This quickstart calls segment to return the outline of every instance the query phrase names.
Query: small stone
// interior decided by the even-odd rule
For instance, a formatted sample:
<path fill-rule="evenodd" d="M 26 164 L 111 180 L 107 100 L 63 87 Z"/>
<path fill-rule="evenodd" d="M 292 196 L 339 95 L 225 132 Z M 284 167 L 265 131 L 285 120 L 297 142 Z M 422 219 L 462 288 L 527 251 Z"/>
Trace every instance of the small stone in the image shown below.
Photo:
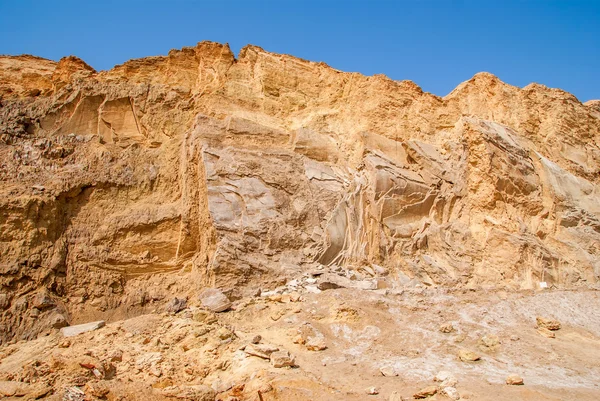
<path fill-rule="evenodd" d="M 265 359 L 270 359 L 272 353 L 279 351 L 279 348 L 273 345 L 269 344 L 249 344 L 244 349 L 245 353 L 252 356 L 256 356 Z"/>
<path fill-rule="evenodd" d="M 516 374 L 512 374 L 507 377 L 506 382 L 507 385 L 522 385 L 525 383 L 524 382 L 523 378 Z"/>
<path fill-rule="evenodd" d="M 327 349 L 327 345 L 323 336 L 317 336 L 313 337 L 309 337 L 306 342 L 305 345 L 308 350 L 313 351 L 321 351 Z"/>
<path fill-rule="evenodd" d="M 64 337 L 70 337 L 78 335 L 87 332 L 96 330 L 100 328 L 104 327 L 105 323 L 104 321 L 98 321 L 78 325 L 70 326 L 61 328 L 61 332 Z"/>
<path fill-rule="evenodd" d="M 451 377 L 452 377 L 452 373 L 448 371 L 440 371 L 435 375 L 433 380 L 437 382 L 442 382 L 446 380 Z"/>
<path fill-rule="evenodd" d="M 278 321 L 278 320 L 285 315 L 286 311 L 284 310 L 280 310 L 276 311 L 270 315 L 270 319 L 274 321 Z"/>
<path fill-rule="evenodd" d="M 540 327 L 537 331 L 539 334 L 547 338 L 556 338 L 555 333 L 544 327 Z"/>
<path fill-rule="evenodd" d="M 394 368 L 396 367 L 391 366 L 387 365 L 389 366 L 384 366 L 380 368 L 380 372 L 383 376 L 388 377 L 392 377 L 399 376 L 399 372 Z"/>
<path fill-rule="evenodd" d="M 256 344 L 260 343 L 261 339 L 262 341 L 262 336 L 260 335 L 256 335 L 252 338 L 251 342 L 252 344 Z"/>
<path fill-rule="evenodd" d="M 222 327 L 218 329 L 216 333 L 217 337 L 221 340 L 226 340 L 232 338 L 234 335 L 234 333 L 230 330 L 225 327 Z"/>
<path fill-rule="evenodd" d="M 176 297 L 171 300 L 166 306 L 165 310 L 168 312 L 173 313 L 177 313 L 183 310 L 187 307 L 187 300 L 184 298 L 178 298 Z"/>
<path fill-rule="evenodd" d="M 478 354 L 472 351 L 465 349 L 460 349 L 458 353 L 458 356 L 460 360 L 465 362 L 476 361 L 480 360 L 481 358 Z"/>
<path fill-rule="evenodd" d="M 334 289 L 343 288 L 342 286 L 336 283 L 332 282 L 324 281 L 325 282 L 320 282 L 317 286 L 318 289 L 322 291 Z"/>
<path fill-rule="evenodd" d="M 375 387 L 370 387 L 366 389 L 366 393 L 369 395 L 375 395 L 379 394 L 379 388 Z"/>
<path fill-rule="evenodd" d="M 441 371 L 434 377 L 434 381 L 439 382 L 441 383 L 439 387 L 455 387 L 458 383 L 458 381 L 450 372 L 446 371 Z"/>
<path fill-rule="evenodd" d="M 499 337 L 495 335 L 491 334 L 487 334 L 481 338 L 481 342 L 484 346 L 488 348 L 492 348 L 497 347 L 500 343 Z"/>
<path fill-rule="evenodd" d="M 438 390 L 436 386 L 429 386 L 414 394 L 413 397 L 416 399 L 422 399 L 430 397 L 436 394 Z"/>
<path fill-rule="evenodd" d="M 519 341 L 520 339 L 520 337 L 516 335 L 511 335 L 510 338 L 511 341 Z"/>
<path fill-rule="evenodd" d="M 275 368 L 290 367 L 295 366 L 295 359 L 288 351 L 282 350 L 284 351 L 278 351 L 271 353 L 270 358 L 271 363 Z"/>
<path fill-rule="evenodd" d="M 302 336 L 302 335 L 299 334 L 293 338 L 293 343 L 298 344 L 304 345 L 306 341 Z"/>
<path fill-rule="evenodd" d="M 459 400 L 461 397 L 457 389 L 452 386 L 446 386 L 448 387 L 443 387 L 441 391 L 440 392 L 444 395 L 453 400 Z"/>
<path fill-rule="evenodd" d="M 221 312 L 227 311 L 232 305 L 232 304 L 225 294 L 221 291 L 217 289 L 212 288 L 208 288 L 203 290 L 199 297 L 201 302 L 204 307 L 216 313 Z"/>
<path fill-rule="evenodd" d="M 446 334 L 451 333 L 455 331 L 455 329 L 452 323 L 445 323 L 441 325 L 440 324 L 439 330 L 441 333 L 445 333 Z"/>
<path fill-rule="evenodd" d="M 554 331 L 559 330 L 561 327 L 561 323 L 554 319 L 550 319 L 542 317 L 537 317 L 536 320 L 538 328 L 545 328 L 549 330 Z"/>
<path fill-rule="evenodd" d="M 197 321 L 198 322 L 206 324 L 210 324 L 214 323 L 218 320 L 214 313 L 210 311 L 206 310 L 195 310 L 192 316 L 193 320 Z"/>

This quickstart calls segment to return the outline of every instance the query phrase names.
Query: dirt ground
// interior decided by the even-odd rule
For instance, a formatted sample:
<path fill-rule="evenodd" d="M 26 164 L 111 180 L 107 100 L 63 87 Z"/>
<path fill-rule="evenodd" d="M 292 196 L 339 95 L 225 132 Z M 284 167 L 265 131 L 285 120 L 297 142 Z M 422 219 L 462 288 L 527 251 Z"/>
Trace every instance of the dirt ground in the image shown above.
<path fill-rule="evenodd" d="M 233 310 L 216 314 L 204 311 L 193 303 L 178 313 L 157 313 L 108 323 L 104 328 L 65 339 L 59 332 L 50 332 L 33 341 L 16 343 L 0 349 L 0 392 L 10 393 L 10 383 L 22 383 L 23 389 L 7 399 L 70 399 L 69 390 L 76 386 L 85 394 L 81 399 L 147 399 L 294 400 L 409 400 L 422 388 L 437 386 L 438 392 L 429 399 L 449 399 L 433 379 L 441 371 L 448 371 L 456 380 L 454 398 L 479 400 L 598 400 L 600 396 L 600 297 L 597 291 L 570 292 L 566 291 L 523 292 L 448 290 L 423 288 L 400 291 L 382 290 L 373 291 L 339 288 L 316 293 L 306 292 L 291 297 L 277 294 L 244 299 L 233 304 Z M 260 344 L 268 344 L 289 352 L 295 359 L 295 367 L 276 368 L 266 359 L 249 355 L 244 349 L 257 335 L 261 335 Z M 538 332 L 535 321 L 538 316 L 555 319 L 562 325 L 549 339 Z M 310 341 L 302 345 L 301 335 L 303 327 L 319 339 L 318 350 L 308 350 Z M 471 350 L 481 358 L 476 361 L 461 361 L 458 356 L 460 350 Z M 525 385 L 507 385 L 505 381 L 510 374 L 520 375 Z M 202 388 L 207 394 L 190 393 L 191 388 Z"/>

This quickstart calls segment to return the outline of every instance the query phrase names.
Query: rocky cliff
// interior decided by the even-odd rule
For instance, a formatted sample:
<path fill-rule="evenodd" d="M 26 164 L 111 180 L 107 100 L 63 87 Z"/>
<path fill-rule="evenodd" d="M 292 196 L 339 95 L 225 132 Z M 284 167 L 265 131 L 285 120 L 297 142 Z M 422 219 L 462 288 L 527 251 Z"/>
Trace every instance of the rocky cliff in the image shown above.
<path fill-rule="evenodd" d="M 422 91 L 412 82 L 338 71 L 329 66 L 246 46 L 236 58 L 227 45 L 201 41 L 196 47 L 172 51 L 166 56 L 134 60 L 99 73 L 74 56 L 55 62 L 31 56 L 0 56 L 0 342 L 16 338 L 34 338 L 41 330 L 96 318 L 114 319 L 141 314 L 176 295 L 191 297 L 205 287 L 220 287 L 232 300 L 274 288 L 307 271 L 325 265 L 353 279 L 372 280 L 375 286 L 394 288 L 415 287 L 539 289 L 541 282 L 556 288 L 597 287 L 600 277 L 600 192 L 600 109 L 597 100 L 583 104 L 566 92 L 534 84 L 518 89 L 485 72 L 476 75 L 443 98 Z"/>

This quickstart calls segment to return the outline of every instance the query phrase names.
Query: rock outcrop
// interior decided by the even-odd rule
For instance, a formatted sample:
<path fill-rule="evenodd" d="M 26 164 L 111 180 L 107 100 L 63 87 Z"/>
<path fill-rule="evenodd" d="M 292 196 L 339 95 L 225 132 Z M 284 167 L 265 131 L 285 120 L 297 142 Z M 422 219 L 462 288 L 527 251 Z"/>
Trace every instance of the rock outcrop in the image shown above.
<path fill-rule="evenodd" d="M 385 286 L 397 287 L 420 285 L 459 288 L 504 287 L 510 289 L 540 288 L 540 281 L 553 288 L 596 287 L 600 276 L 600 199 L 598 193 L 600 165 L 600 111 L 597 100 L 583 104 L 566 92 L 533 83 L 522 89 L 505 84 L 489 73 L 479 73 L 443 98 L 424 92 L 412 82 L 338 71 L 329 66 L 246 46 L 236 58 L 227 45 L 201 41 L 196 47 L 172 51 L 166 56 L 134 60 L 100 73 L 73 56 L 57 62 L 29 56 L 0 56 L 0 305 L 2 317 L 0 343 L 15 338 L 33 338 L 49 328 L 58 314 L 70 324 L 137 315 L 175 297 L 191 298 L 207 287 L 221 288 L 231 300 L 274 288 L 320 264 L 356 271 L 386 272 Z M 52 307 L 36 308 L 34 299 L 40 290 L 47 291 Z"/>

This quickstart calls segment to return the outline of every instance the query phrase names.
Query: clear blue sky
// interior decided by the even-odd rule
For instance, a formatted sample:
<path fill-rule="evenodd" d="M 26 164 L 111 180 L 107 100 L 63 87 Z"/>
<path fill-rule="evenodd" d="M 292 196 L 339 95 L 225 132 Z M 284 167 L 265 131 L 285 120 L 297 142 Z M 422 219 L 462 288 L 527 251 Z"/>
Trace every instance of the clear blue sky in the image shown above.
<path fill-rule="evenodd" d="M 382 73 L 396 80 L 411 79 L 427 91 L 444 96 L 458 84 L 480 71 L 491 72 L 510 84 L 523 86 L 533 81 L 574 93 L 582 101 L 600 98 L 600 0 L 532 1 L 500 0 L 409 1 L 297 0 L 230 1 L 152 0 L 123 1 L 63 0 L 0 0 L 0 54 L 33 54 L 56 60 L 65 55 L 77 55 L 98 70 L 108 69 L 131 58 L 165 54 L 172 48 L 191 46 L 202 40 L 228 42 L 235 53 L 248 43 L 258 45 L 269 51 L 289 54 L 315 61 L 322 61 L 340 70 L 361 72 L 368 75 Z"/>

